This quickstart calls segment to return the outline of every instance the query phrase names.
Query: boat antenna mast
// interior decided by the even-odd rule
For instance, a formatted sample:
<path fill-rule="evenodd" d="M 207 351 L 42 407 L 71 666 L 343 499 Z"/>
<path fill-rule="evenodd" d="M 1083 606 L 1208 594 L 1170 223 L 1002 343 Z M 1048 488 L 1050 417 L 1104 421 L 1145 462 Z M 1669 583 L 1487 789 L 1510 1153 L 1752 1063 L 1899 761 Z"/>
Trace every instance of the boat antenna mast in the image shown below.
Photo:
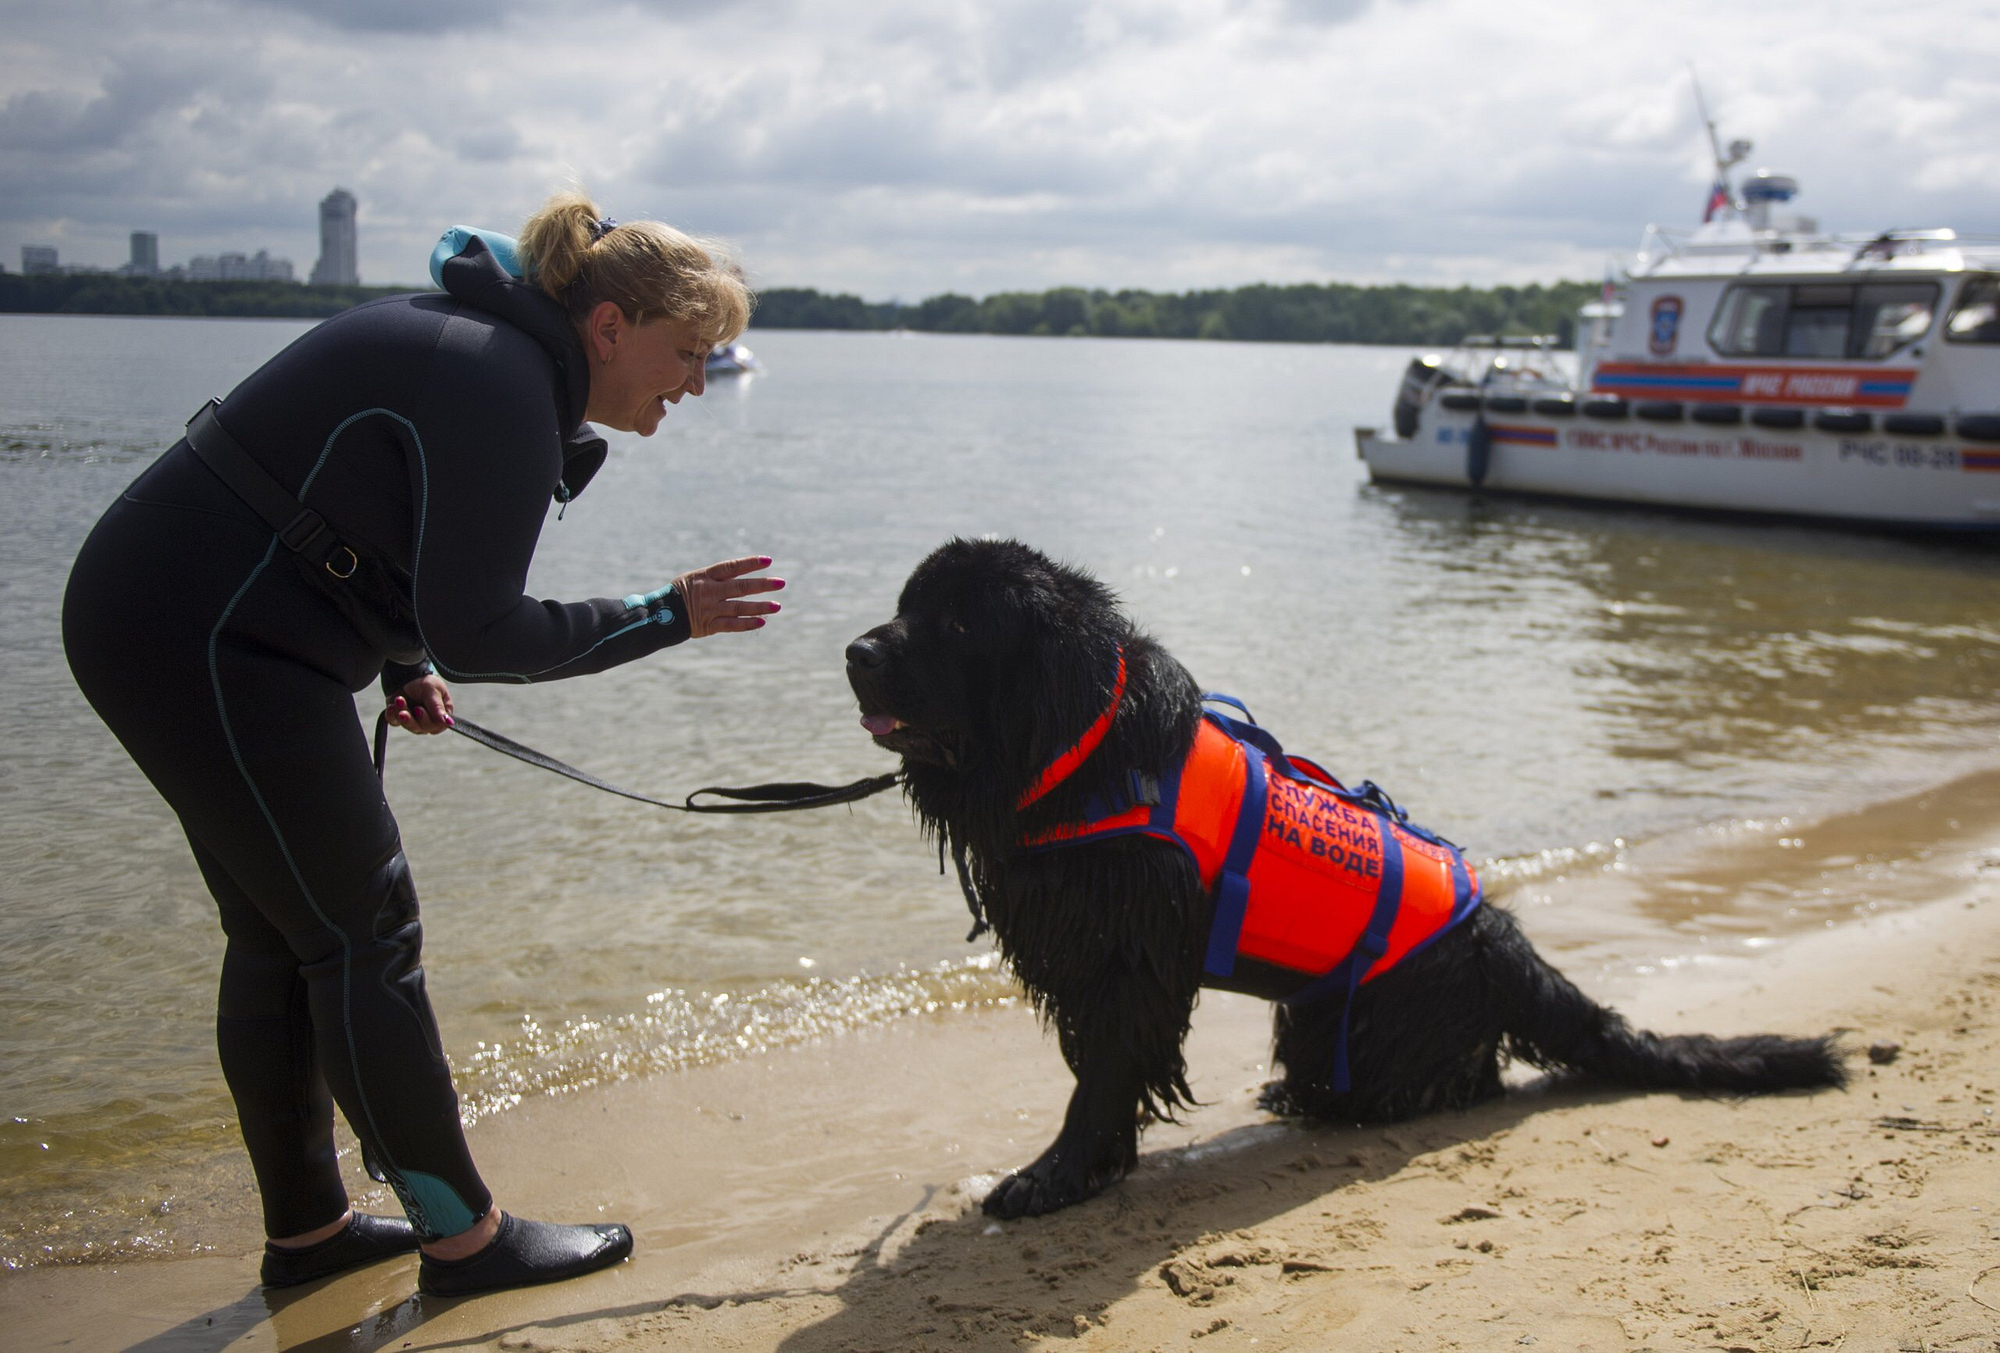
<path fill-rule="evenodd" d="M 1694 66 L 1690 60 L 1688 67 L 1697 107 L 1709 141 L 1716 169 L 1715 181 L 1704 215 L 1704 221 L 1711 220 L 1720 209 L 1741 214 L 1745 208 L 1729 181 L 1728 171 L 1748 157 L 1754 147 L 1751 141 L 1739 138 L 1731 141 L 1725 154 L 1714 119 L 1710 115 Z"/>

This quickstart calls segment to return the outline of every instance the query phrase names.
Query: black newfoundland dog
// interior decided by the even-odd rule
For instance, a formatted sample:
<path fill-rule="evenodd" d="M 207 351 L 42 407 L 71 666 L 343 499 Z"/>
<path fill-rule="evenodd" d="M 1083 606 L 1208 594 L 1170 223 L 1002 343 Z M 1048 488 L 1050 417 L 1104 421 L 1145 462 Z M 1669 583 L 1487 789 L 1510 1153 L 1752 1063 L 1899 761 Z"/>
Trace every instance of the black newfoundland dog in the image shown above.
<path fill-rule="evenodd" d="M 903 759 L 907 793 L 925 829 L 955 856 L 968 900 L 997 933 L 1002 951 L 1056 1036 L 1077 1083 L 1055 1143 L 983 1200 L 987 1213 L 1007 1218 L 1045 1213 L 1090 1197 L 1134 1166 L 1142 1121 L 1192 1105 L 1181 1048 L 1200 986 L 1213 984 L 1283 1001 L 1311 983 L 1309 975 L 1250 960 L 1221 980 L 1204 969 L 1218 905 L 1189 850 L 1149 834 L 1114 835 L 1045 850 L 1026 847 L 1053 829 L 1154 800 L 1187 755 L 1204 718 L 1201 691 L 1181 664 L 1128 622 L 1104 585 L 1017 542 L 952 540 L 919 565 L 900 595 L 897 617 L 854 640 L 845 657 L 867 732 Z M 1662 1036 L 1635 1030 L 1543 963 L 1506 910 L 1479 904 L 1430 942 L 1363 984 L 1277 1006 L 1274 1059 L 1284 1078 L 1265 1087 L 1266 1108 L 1341 1124 L 1394 1121 L 1497 1096 L 1506 1060 L 1635 1088 L 1751 1093 L 1845 1084 L 1833 1038 Z"/>

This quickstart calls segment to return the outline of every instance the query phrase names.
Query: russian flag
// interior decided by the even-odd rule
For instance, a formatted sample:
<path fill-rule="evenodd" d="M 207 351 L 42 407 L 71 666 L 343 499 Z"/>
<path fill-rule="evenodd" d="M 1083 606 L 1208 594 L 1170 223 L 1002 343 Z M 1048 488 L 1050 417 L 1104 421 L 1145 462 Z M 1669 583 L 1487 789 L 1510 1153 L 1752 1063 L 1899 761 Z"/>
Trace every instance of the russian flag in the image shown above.
<path fill-rule="evenodd" d="M 1704 211 L 1703 222 L 1708 223 L 1717 212 L 1732 205 L 1732 199 L 1726 179 L 1718 178 L 1712 188 Z"/>

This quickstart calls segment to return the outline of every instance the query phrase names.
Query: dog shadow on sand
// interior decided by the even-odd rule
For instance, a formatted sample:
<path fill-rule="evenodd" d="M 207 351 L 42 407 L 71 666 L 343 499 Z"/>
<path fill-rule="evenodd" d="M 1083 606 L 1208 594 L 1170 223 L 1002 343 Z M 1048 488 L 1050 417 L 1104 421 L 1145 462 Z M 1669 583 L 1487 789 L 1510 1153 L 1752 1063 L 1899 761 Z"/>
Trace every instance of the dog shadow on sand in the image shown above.
<path fill-rule="evenodd" d="M 1380 1267 L 1370 1254 L 1381 1231 L 1359 1194 L 1400 1174 L 1419 1157 L 1432 1157 L 1439 1176 L 1452 1179 L 1484 1158 L 1479 1146 L 1549 1110 L 1615 1103 L 1639 1093 L 1542 1076 L 1480 1106 L 1388 1125 L 1339 1128 L 1278 1120 L 1238 1127 L 1186 1147 L 1144 1154 L 1135 1173 L 1095 1198 L 1047 1216 L 997 1224 L 973 1206 L 946 1217 L 929 1208 L 887 1224 L 874 1243 L 845 1258 L 853 1267 L 832 1287 L 817 1290 L 840 1301 L 839 1310 L 815 1318 L 803 1312 L 778 1346 L 785 1353 L 833 1353 L 837 1350 L 1018 1349 L 1025 1335 L 1061 1342 L 1093 1332 L 1107 1309 L 1146 1284 L 1162 1285 L 1184 1303 L 1196 1329 L 1216 1314 L 1207 1307 L 1253 1267 L 1281 1282 L 1341 1281 L 1341 1275 Z M 1311 1248 L 1293 1249 L 1231 1234 L 1305 1207 L 1324 1213 Z M 1461 1216 L 1437 1218 L 1443 1224 L 1496 1216 L 1484 1207 L 1469 1207 Z M 720 1301 L 754 1302 L 757 1294 L 721 1295 Z M 1680 1098 L 1702 1101 L 1716 1096 L 1686 1091 Z M 708 1306 L 718 1299 L 689 1297 L 679 1300 Z"/>
<path fill-rule="evenodd" d="M 786 1353 L 871 1349 L 1017 1349 L 1024 1334 L 1057 1339 L 1078 1337 L 1093 1328 L 1104 1311 L 1149 1281 L 1160 1281 L 1186 1303 L 1194 1322 L 1241 1265 L 1273 1264 L 1287 1279 L 1365 1267 L 1369 1231 L 1341 1224 L 1342 1196 L 1396 1176 L 1416 1158 L 1475 1143 L 1516 1126 L 1544 1109 L 1617 1100 L 1630 1095 L 1542 1079 L 1482 1106 L 1384 1126 L 1330 1127 L 1283 1120 L 1240 1126 L 1184 1147 L 1144 1154 L 1132 1175 L 1091 1200 L 1042 1217 L 997 1224 L 972 1205 L 959 1216 L 922 1218 L 908 1236 L 902 1218 L 853 1259 L 853 1268 L 832 1292 L 842 1309 L 790 1333 L 779 1346 Z M 1312 1253 L 1270 1254 L 1226 1238 L 1316 1202 L 1329 1212 L 1326 1244 Z M 1204 1239 L 1223 1239 L 1206 1261 L 1184 1253 Z"/>

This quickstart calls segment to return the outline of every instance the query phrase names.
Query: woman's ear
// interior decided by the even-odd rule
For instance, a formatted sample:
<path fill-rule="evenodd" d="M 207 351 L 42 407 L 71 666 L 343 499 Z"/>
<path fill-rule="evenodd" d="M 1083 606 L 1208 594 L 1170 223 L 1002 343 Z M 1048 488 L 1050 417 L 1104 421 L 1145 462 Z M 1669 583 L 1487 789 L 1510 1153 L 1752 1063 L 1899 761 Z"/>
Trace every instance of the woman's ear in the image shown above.
<path fill-rule="evenodd" d="M 615 302 L 607 300 L 598 303 L 589 314 L 585 327 L 585 341 L 589 356 L 599 365 L 609 364 L 628 324 L 623 313 Z"/>

